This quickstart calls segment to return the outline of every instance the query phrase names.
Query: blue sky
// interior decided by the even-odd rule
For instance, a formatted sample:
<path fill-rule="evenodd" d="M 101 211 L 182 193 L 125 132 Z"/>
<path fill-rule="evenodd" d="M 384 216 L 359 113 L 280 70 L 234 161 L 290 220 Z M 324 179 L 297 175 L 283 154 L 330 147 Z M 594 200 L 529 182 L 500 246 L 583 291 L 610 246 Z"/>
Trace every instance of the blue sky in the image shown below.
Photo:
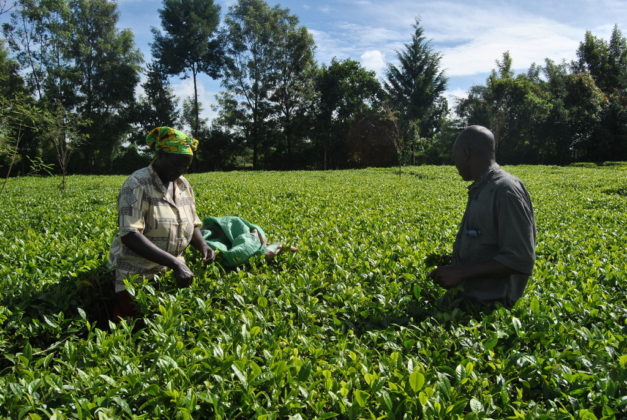
<path fill-rule="evenodd" d="M 627 0 L 519 0 L 458 0 L 438 1 L 402 0 L 268 0 L 269 5 L 279 4 L 289 9 L 312 34 L 317 44 L 316 56 L 319 63 L 328 63 L 334 57 L 341 59 L 350 58 L 358 61 L 382 77 L 388 64 L 395 62 L 395 52 L 411 39 L 413 21 L 418 17 L 433 48 L 442 54 L 442 64 L 449 79 L 447 94 L 452 105 L 453 98 L 463 96 L 470 86 L 484 83 L 487 76 L 504 51 L 511 51 L 514 69 L 525 70 L 534 62 L 541 64 L 547 57 L 557 61 L 573 59 L 579 43 L 587 30 L 607 40 L 615 23 L 625 33 L 627 29 Z M 161 6 L 161 0 L 119 0 L 120 21 L 119 27 L 133 29 L 137 46 L 141 49 L 147 62 L 151 60 L 149 44 L 152 40 L 150 28 L 159 26 L 158 10 Z M 220 83 L 205 77 L 201 80 L 200 95 L 209 119 L 213 114 L 209 106 L 215 103 L 214 95 L 220 90 Z M 191 96 L 193 91 L 191 81 L 173 77 L 171 81 L 179 98 Z M 223 16 L 235 0 L 217 0 Z"/>

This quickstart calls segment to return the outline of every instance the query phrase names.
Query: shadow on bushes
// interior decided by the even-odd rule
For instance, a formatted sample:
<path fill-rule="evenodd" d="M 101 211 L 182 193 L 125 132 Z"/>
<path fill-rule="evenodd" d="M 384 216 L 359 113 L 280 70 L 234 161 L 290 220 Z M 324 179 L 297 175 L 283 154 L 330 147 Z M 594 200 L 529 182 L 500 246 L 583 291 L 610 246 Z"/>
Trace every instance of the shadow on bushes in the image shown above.
<path fill-rule="evenodd" d="M 24 352 L 27 346 L 45 351 L 60 344 L 70 338 L 85 338 L 89 334 L 81 318 L 79 308 L 84 311 L 86 319 L 91 325 L 104 330 L 108 330 L 113 296 L 113 273 L 104 263 L 99 267 L 80 273 L 76 276 L 66 276 L 56 283 L 47 285 L 29 295 L 5 295 L 0 298 L 0 305 L 9 309 L 0 318 L 3 336 L 11 337 L 11 341 L 0 342 L 3 357 L 0 357 L 0 371 L 15 364 L 15 354 Z"/>
<path fill-rule="evenodd" d="M 416 326 L 427 320 L 432 320 L 445 325 L 466 325 L 472 320 L 479 320 L 497 310 L 502 305 L 485 305 L 469 302 L 461 297 L 457 290 L 452 289 L 442 295 L 440 287 L 428 284 L 423 287 L 414 285 L 413 296 L 406 296 L 407 302 L 399 307 L 388 311 L 384 309 L 345 321 L 347 327 L 354 330 L 356 334 L 360 335 L 368 331 L 381 330 L 392 328 Z M 452 258 L 449 252 L 436 252 L 426 256 L 424 260 L 426 271 L 429 272 L 437 267 L 450 264 Z"/>

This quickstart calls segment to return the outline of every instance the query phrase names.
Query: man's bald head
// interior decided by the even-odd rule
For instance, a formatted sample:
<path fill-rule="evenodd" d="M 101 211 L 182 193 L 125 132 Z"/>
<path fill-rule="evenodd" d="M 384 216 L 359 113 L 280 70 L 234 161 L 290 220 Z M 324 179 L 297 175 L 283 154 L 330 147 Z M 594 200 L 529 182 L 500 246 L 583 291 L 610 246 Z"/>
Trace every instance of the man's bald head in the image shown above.
<path fill-rule="evenodd" d="M 477 158 L 481 158 L 493 161 L 495 158 L 495 141 L 494 134 L 488 128 L 478 125 L 473 125 L 466 128 L 457 138 L 455 147 L 460 147 L 476 155 Z"/>
<path fill-rule="evenodd" d="M 477 180 L 495 161 L 495 141 L 493 133 L 485 127 L 477 125 L 473 125 L 466 128 L 457 138 L 453 147 L 453 154 L 455 165 L 464 180 Z"/>

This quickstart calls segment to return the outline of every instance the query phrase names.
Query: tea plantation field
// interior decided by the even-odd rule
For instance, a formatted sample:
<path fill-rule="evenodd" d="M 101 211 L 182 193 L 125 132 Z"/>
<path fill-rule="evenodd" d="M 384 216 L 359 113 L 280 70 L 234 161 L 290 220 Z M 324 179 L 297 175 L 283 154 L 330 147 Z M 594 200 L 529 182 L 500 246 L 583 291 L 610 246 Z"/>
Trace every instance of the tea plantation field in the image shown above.
<path fill-rule="evenodd" d="M 242 172 L 195 174 L 188 176 L 196 192 L 199 216 L 238 215 L 264 227 L 270 237 L 297 246 L 301 251 L 270 263 L 255 259 L 247 269 L 227 271 L 216 264 L 204 267 L 192 249 L 186 254 L 196 278 L 189 289 L 177 289 L 170 276 L 132 288 L 144 314 L 141 321 L 108 326 L 102 322 L 111 293 L 106 263 L 110 243 L 116 231 L 116 197 L 124 176 L 70 176 L 66 193 L 58 191 L 59 178 L 11 178 L 0 200 L 0 418 L 194 418 L 257 419 L 362 418 L 519 418 L 580 419 L 623 418 L 627 410 L 627 166 L 619 165 L 594 167 L 513 166 L 504 168 L 524 180 L 535 204 L 538 229 L 538 260 L 525 295 L 512 310 L 501 309 L 483 316 L 438 311 L 433 304 L 442 293 L 426 276 L 442 254 L 449 253 L 465 204 L 465 185 L 453 167 L 406 167 L 400 177 L 394 169 L 315 172 Z"/>

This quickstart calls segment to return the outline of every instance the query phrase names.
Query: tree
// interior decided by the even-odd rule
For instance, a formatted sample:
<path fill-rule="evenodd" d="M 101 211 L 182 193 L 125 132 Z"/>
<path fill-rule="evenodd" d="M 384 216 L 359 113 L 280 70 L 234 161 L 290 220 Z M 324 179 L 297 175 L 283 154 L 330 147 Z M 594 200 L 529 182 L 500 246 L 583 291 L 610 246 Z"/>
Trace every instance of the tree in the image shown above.
<path fill-rule="evenodd" d="M 49 151 L 50 145 L 39 136 L 35 135 L 33 119 L 42 118 L 44 113 L 51 112 L 59 104 L 70 111 L 78 102 L 78 96 L 75 89 L 78 80 L 72 59 L 69 57 L 70 45 L 70 36 L 73 32 L 68 3 L 61 0 L 22 0 L 17 3 L 16 8 L 11 15 L 10 22 L 3 25 L 3 30 L 9 45 L 18 62 L 21 63 L 21 69 L 28 91 L 33 93 L 33 102 L 29 106 L 28 118 L 30 123 L 20 125 L 21 140 L 18 152 L 22 158 L 22 170 L 27 171 L 28 162 L 36 161 Z M 36 116 L 37 111 L 42 115 Z"/>
<path fill-rule="evenodd" d="M 142 56 L 134 46 L 132 31 L 117 31 L 116 26 L 118 16 L 115 3 L 105 0 L 21 0 L 18 7 L 11 17 L 11 22 L 3 27 L 12 50 L 23 67 L 24 77 L 42 111 L 54 114 L 61 106 L 69 121 L 82 121 L 80 137 L 91 139 L 76 151 L 83 157 L 74 167 L 84 171 L 103 171 L 108 168 L 113 151 L 123 138 L 128 126 L 128 109 L 134 102 L 134 87 L 139 80 L 138 67 Z M 41 145 L 41 138 L 33 137 L 26 144 L 32 149 L 27 153 L 33 154 Z"/>
<path fill-rule="evenodd" d="M 191 72 L 194 87 L 192 136 L 197 137 L 200 126 L 197 86 L 197 76 L 201 73 L 208 74 L 211 78 L 216 78 L 223 63 L 223 53 L 220 39 L 215 35 L 219 22 L 219 15 L 220 7 L 211 0 L 163 0 L 164 8 L 159 10 L 162 26 L 166 33 L 153 29 L 154 39 L 152 46 L 152 53 L 162 66 L 166 73 L 176 75 L 183 73 L 185 78 Z"/>
<path fill-rule="evenodd" d="M 543 87 L 547 91 L 549 104 L 549 112 L 544 121 L 533 122 L 541 128 L 535 150 L 540 162 L 565 164 L 583 155 L 583 149 L 588 145 L 601 121 L 607 100 L 604 94 L 597 86 L 589 73 L 570 73 L 567 64 L 556 64 L 547 58 L 544 70 L 546 82 L 542 82 Z"/>
<path fill-rule="evenodd" d="M 227 63 L 221 85 L 228 90 L 221 97 L 221 120 L 231 122 L 230 128 L 238 131 L 252 151 L 252 160 L 253 168 L 258 168 L 260 163 L 260 155 L 263 155 L 270 126 L 268 122 L 273 112 L 269 97 L 275 77 L 272 58 L 275 53 L 272 39 L 275 28 L 274 11 L 262 0 L 240 0 L 231 6 L 225 20 L 226 53 Z"/>
<path fill-rule="evenodd" d="M 466 118 L 465 125 L 478 124 L 487 126 L 494 132 L 499 160 L 510 163 L 534 162 L 538 155 L 534 149 L 535 145 L 534 140 L 540 138 L 542 129 L 540 122 L 545 121 L 550 109 L 548 94 L 541 84 L 536 82 L 535 76 L 531 78 L 524 74 L 514 75 L 512 68 L 512 59 L 509 53 L 505 51 L 501 61 L 496 61 L 497 69 L 492 71 L 488 79 L 485 87 L 472 87 L 469 97 L 465 100 L 461 100 L 457 108 L 459 115 Z"/>
<path fill-rule="evenodd" d="M 441 119 L 447 114 L 446 103 L 440 99 L 446 88 L 447 79 L 440 67 L 441 55 L 433 50 L 424 36 L 425 35 L 418 19 L 413 26 L 414 32 L 411 42 L 405 45 L 403 50 L 397 53 L 398 65 L 390 65 L 387 71 L 384 89 L 392 109 L 398 112 L 399 123 L 402 137 L 407 144 L 411 144 L 413 139 L 421 137 L 431 137 L 437 132 Z"/>
<path fill-rule="evenodd" d="M 143 93 L 138 99 L 137 103 L 129 109 L 127 118 L 131 123 L 131 127 L 125 139 L 114 152 L 112 159 L 112 170 L 118 173 L 129 173 L 143 166 L 150 161 L 147 157 L 151 155 L 145 149 L 145 137 L 148 131 L 155 127 L 162 126 L 178 126 L 179 114 L 177 107 L 178 102 L 168 81 L 168 76 L 158 62 L 154 62 L 147 65 L 146 80 L 142 85 Z"/>
<path fill-rule="evenodd" d="M 20 147 L 25 134 L 32 130 L 34 125 L 31 118 L 34 114 L 32 101 L 29 96 L 21 92 L 13 94 L 11 97 L 0 96 L 0 165 L 6 171 L 4 174 L 4 180 L 0 189 L 0 195 L 4 190 L 16 162 L 20 159 Z"/>
<path fill-rule="evenodd" d="M 584 41 L 580 43 L 577 51 L 578 61 L 573 63 L 573 67 L 576 72 L 581 72 L 586 71 L 591 74 L 597 86 L 606 93 L 609 94 L 616 90 L 627 88 L 627 39 L 623 37 L 621 31 L 615 25 L 609 43 L 603 40 L 594 36 L 590 31 L 586 31 Z"/>
<path fill-rule="evenodd" d="M 583 154 L 594 161 L 627 159 L 627 40 L 616 25 L 608 42 L 598 38 L 588 31 L 585 36 L 577 51 L 578 61 L 573 63 L 574 71 L 578 73 L 589 73 L 600 90 L 606 95 L 607 101 L 601 120 L 595 131 L 585 142 L 581 142 L 580 146 L 587 151 Z"/>
<path fill-rule="evenodd" d="M 356 116 L 350 127 L 347 138 L 347 147 L 349 163 L 360 167 L 373 166 L 380 166 L 384 167 L 393 165 L 399 163 L 398 142 L 399 135 L 397 121 L 394 115 L 388 110 L 384 113 L 376 112 L 372 110 L 368 110 Z"/>
<path fill-rule="evenodd" d="M 380 101 L 382 90 L 374 72 L 365 70 L 357 61 L 348 59 L 339 61 L 334 58 L 329 66 L 324 65 L 319 69 L 315 80 L 315 84 L 317 93 L 316 118 L 313 137 L 316 141 L 317 151 L 321 161 L 320 167 L 326 170 L 329 166 L 336 167 L 344 166 L 347 161 L 345 146 L 351 124 L 357 116 L 370 109 Z"/>
<path fill-rule="evenodd" d="M 135 48 L 132 31 L 128 30 L 119 31 L 116 27 L 118 16 L 116 3 L 106 0 L 73 0 L 70 4 L 72 29 L 70 57 L 78 74 L 77 89 L 79 93 L 79 102 L 77 107 L 81 120 L 89 122 L 82 131 L 82 135 L 90 141 L 83 144 L 79 151 L 83 158 L 83 170 L 103 172 L 110 169 L 113 153 L 124 138 L 130 126 L 128 114 L 135 101 L 134 93 L 135 87 L 139 80 L 139 65 L 142 61 L 141 53 Z"/>
<path fill-rule="evenodd" d="M 59 101 L 52 110 L 42 110 L 37 117 L 36 129 L 40 136 L 48 140 L 53 144 L 62 178 L 59 188 L 64 192 L 66 188 L 66 177 L 68 173 L 70 158 L 72 154 L 86 139 L 84 134 L 81 134 L 81 128 L 90 122 L 81 120 L 77 114 L 67 111 Z"/>
<path fill-rule="evenodd" d="M 272 60 L 275 76 L 270 100 L 274 105 L 275 111 L 280 121 L 280 128 L 284 142 L 284 148 L 279 146 L 279 156 L 284 163 L 282 167 L 294 167 L 293 154 L 296 138 L 303 137 L 303 131 L 306 113 L 312 109 L 315 94 L 313 82 L 316 68 L 314 58 L 314 43 L 313 39 L 305 27 L 298 27 L 298 17 L 289 14 L 289 10 L 285 9 L 275 8 L 274 13 L 276 21 L 276 26 L 272 42 L 276 53 Z"/>
<path fill-rule="evenodd" d="M 178 121 L 177 100 L 169 83 L 167 74 L 164 70 L 163 66 L 157 62 L 153 62 L 147 66 L 146 80 L 142 85 L 144 91 L 144 95 L 140 100 L 138 104 L 138 120 L 143 133 L 148 129 L 159 126 L 176 126 Z M 192 121 L 196 121 L 193 117 Z"/>
<path fill-rule="evenodd" d="M 5 43 L 4 40 L 0 39 L 0 97 L 5 98 L 9 97 L 18 92 L 24 92 L 24 82 L 19 73 L 19 64 L 9 56 L 9 53 L 5 47 Z"/>

